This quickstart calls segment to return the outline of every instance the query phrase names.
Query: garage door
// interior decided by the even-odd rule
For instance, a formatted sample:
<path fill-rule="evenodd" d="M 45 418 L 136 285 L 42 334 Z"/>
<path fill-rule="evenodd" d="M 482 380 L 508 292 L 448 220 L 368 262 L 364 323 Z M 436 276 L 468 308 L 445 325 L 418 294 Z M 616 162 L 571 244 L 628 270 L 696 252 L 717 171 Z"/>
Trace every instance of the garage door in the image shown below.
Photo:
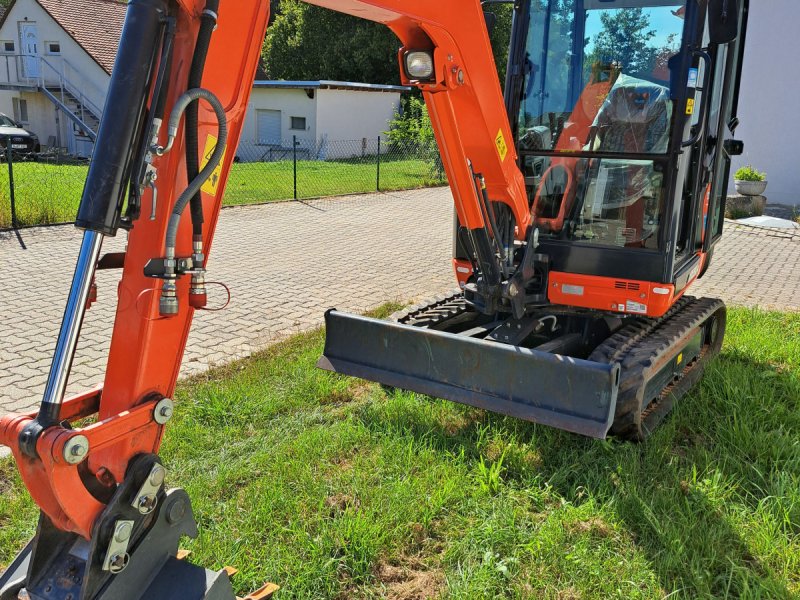
<path fill-rule="evenodd" d="M 282 140 L 281 133 L 281 111 L 277 110 L 257 110 L 258 143 L 268 145 L 280 145 Z"/>

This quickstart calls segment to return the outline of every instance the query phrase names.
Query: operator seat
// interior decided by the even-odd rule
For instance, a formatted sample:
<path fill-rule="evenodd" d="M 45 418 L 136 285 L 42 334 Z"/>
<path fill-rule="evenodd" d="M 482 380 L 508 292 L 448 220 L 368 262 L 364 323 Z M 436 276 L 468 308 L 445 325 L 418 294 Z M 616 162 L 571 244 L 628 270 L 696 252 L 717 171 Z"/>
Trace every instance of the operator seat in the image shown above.
<path fill-rule="evenodd" d="M 593 125 L 598 144 L 594 149 L 598 151 L 626 153 L 666 154 L 668 147 L 671 106 L 668 88 L 623 74 L 619 76 L 600 109 Z"/>
<path fill-rule="evenodd" d="M 668 88 L 648 81 L 621 74 L 595 118 L 591 146 L 594 151 L 625 154 L 665 154 L 668 150 L 671 107 Z M 653 163 L 646 160 L 625 159 L 622 155 L 619 161 L 603 160 L 604 166 L 614 165 L 617 175 L 616 180 L 619 186 L 614 191 L 613 197 L 601 199 L 604 210 L 619 210 L 620 219 L 625 219 L 626 247 L 643 247 L 646 196 L 653 193 L 652 186 Z"/>

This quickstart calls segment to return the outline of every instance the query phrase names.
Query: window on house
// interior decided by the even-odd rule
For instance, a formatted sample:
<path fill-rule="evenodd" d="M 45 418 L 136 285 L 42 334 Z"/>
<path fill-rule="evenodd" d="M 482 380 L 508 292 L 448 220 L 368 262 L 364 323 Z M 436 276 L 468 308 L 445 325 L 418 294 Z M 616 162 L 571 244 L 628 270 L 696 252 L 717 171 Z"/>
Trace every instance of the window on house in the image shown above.
<path fill-rule="evenodd" d="M 11 41 L 0 41 L 0 47 L 2 47 L 2 52 L 5 53 L 14 53 L 15 51 L 15 42 Z"/>
<path fill-rule="evenodd" d="M 25 124 L 29 123 L 27 100 L 18 98 L 13 98 L 12 105 L 13 103 L 13 112 L 15 121 Z"/>
<path fill-rule="evenodd" d="M 291 130 L 299 130 L 306 131 L 306 118 L 302 117 L 291 117 Z"/>
<path fill-rule="evenodd" d="M 60 42 L 46 42 L 45 45 L 47 50 L 47 54 L 52 55 L 61 55 L 61 49 Z"/>

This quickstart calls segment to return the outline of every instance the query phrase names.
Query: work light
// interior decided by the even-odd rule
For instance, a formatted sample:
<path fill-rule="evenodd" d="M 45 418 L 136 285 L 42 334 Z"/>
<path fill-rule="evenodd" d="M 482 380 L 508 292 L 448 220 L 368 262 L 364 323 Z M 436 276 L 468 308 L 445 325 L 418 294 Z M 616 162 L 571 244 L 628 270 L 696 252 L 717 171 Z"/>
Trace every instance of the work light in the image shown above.
<path fill-rule="evenodd" d="M 434 66 L 433 57 L 431 53 L 427 51 L 408 51 L 405 56 L 406 72 L 410 80 L 426 81 L 434 79 Z"/>

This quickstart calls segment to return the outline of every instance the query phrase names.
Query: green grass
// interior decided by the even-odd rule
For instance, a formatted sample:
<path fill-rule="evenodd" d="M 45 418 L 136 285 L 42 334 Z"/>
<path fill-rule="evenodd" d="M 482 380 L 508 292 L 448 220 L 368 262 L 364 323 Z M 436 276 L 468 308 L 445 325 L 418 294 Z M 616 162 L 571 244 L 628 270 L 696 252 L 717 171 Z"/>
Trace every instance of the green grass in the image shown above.
<path fill-rule="evenodd" d="M 15 200 L 19 225 L 24 226 L 73 221 L 76 215 L 88 168 L 80 165 L 56 165 L 27 162 L 14 164 Z M 338 161 L 297 161 L 298 198 L 310 198 L 369 192 L 375 192 L 377 184 L 377 167 L 375 157 Z M 266 163 L 238 163 L 233 166 L 227 187 L 224 205 L 240 205 L 292 199 L 294 182 L 293 165 L 291 161 Z M 417 159 L 392 160 L 382 159 L 380 187 L 381 191 L 408 189 L 444 184 L 444 180 L 432 170 L 430 163 Z M 9 228 L 11 224 L 8 169 L 3 163 L 0 167 L 0 228 Z"/>
<path fill-rule="evenodd" d="M 255 357 L 181 384 L 176 418 L 170 425 L 162 455 L 171 472 L 169 484 L 184 486 L 193 498 L 202 534 L 188 545 L 195 561 L 213 569 L 230 563 L 241 570 L 234 583 L 243 592 L 269 579 L 283 586 L 278 599 L 341 598 L 474 598 L 749 598 L 778 599 L 800 596 L 800 316 L 733 309 L 722 357 L 713 363 L 702 382 L 646 444 L 600 442 L 405 392 L 386 393 L 379 387 L 314 369 L 324 339 L 321 331 L 298 336 Z M 33 532 L 36 514 L 7 463 L 0 468 L 0 563 L 7 563 Z"/>

